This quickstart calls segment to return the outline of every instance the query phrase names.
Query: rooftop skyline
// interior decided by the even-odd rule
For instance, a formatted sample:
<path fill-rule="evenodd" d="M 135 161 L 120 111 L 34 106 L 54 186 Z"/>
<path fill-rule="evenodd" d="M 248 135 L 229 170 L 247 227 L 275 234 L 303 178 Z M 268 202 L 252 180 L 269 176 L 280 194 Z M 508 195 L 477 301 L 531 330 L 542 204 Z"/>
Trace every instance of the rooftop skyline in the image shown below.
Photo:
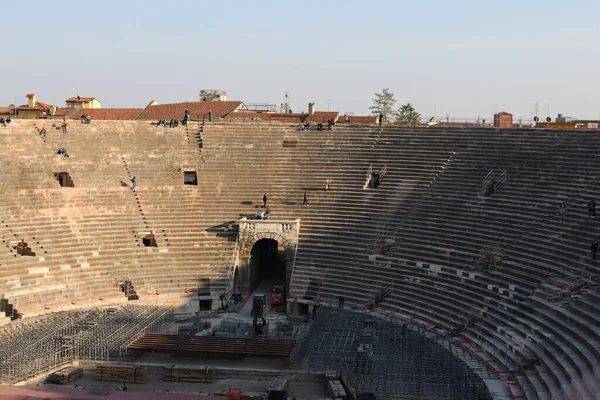
<path fill-rule="evenodd" d="M 495 111 L 506 111 L 525 120 L 532 118 L 537 101 L 540 117 L 560 113 L 581 118 L 600 118 L 600 113 L 594 101 L 596 91 L 595 72 L 600 69 L 599 24 L 594 16 L 600 11 L 599 2 L 578 1 L 567 4 L 553 0 L 522 2 L 430 1 L 362 1 L 328 2 L 306 1 L 297 4 L 269 1 L 259 3 L 244 2 L 154 1 L 113 1 L 78 3 L 62 1 L 38 4 L 12 2 L 4 4 L 0 33 L 5 40 L 0 91 L 0 106 L 26 104 L 26 93 L 36 93 L 39 101 L 62 106 L 67 98 L 78 95 L 97 97 L 105 107 L 145 107 L 151 99 L 163 103 L 197 100 L 200 89 L 211 88 L 227 90 L 229 99 L 253 103 L 282 103 L 287 90 L 293 112 L 306 111 L 308 102 L 315 102 L 317 110 L 332 110 L 367 115 L 374 93 L 388 87 L 400 104 L 412 102 L 425 119 L 435 114 L 441 120 L 448 114 L 451 119 L 490 118 Z"/>

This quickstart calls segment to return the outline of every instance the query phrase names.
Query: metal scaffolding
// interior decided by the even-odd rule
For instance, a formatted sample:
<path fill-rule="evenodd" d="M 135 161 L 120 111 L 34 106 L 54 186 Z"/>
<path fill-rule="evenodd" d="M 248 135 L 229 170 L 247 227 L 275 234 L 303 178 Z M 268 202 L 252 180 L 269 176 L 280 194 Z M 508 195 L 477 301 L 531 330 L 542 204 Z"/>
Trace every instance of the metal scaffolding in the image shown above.
<path fill-rule="evenodd" d="M 381 396 L 400 396 L 407 399 L 449 398 L 456 399 L 477 399 L 479 394 L 487 394 L 487 389 L 483 380 L 467 364 L 457 357 L 451 351 L 425 332 L 416 331 L 407 325 L 396 321 L 373 317 L 364 312 L 351 312 L 328 308 L 321 308 L 303 343 L 298 343 L 290 361 L 290 368 L 325 372 L 333 370 L 339 371 L 349 385 L 357 392 L 372 392 Z"/>
<path fill-rule="evenodd" d="M 120 308 L 99 308 L 69 312 L 56 313 L 49 316 L 32 320 L 22 320 L 4 327 L 0 328 L 0 382 L 12 383 L 32 377 L 61 365 L 78 359 L 105 360 L 117 359 L 125 356 L 127 346 L 145 333 L 159 331 L 166 328 L 167 318 L 171 313 L 171 309 L 164 307 L 150 307 L 127 305 Z"/>

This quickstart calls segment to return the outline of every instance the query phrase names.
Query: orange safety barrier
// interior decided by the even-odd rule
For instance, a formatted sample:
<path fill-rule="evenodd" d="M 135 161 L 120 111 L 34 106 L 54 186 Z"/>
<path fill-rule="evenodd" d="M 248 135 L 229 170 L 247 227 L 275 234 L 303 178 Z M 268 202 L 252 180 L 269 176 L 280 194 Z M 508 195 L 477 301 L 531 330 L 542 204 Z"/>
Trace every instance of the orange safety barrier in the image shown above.
<path fill-rule="evenodd" d="M 242 392 L 242 390 L 238 388 L 229 388 L 226 394 L 226 399 L 229 400 L 241 400 Z"/>

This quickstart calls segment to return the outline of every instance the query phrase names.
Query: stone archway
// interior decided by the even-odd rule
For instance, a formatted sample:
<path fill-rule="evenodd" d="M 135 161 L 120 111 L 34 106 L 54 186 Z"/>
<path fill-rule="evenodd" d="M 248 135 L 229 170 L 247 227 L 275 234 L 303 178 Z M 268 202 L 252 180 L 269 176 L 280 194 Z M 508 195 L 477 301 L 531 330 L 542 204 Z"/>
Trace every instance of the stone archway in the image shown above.
<path fill-rule="evenodd" d="M 239 290 L 246 293 L 253 289 L 252 284 L 252 278 L 254 271 L 250 271 L 250 262 L 252 250 L 255 244 L 263 239 L 270 239 L 277 242 L 277 247 L 285 258 L 286 294 L 289 288 L 289 282 L 291 278 L 297 246 L 300 220 L 290 221 L 267 221 L 240 221 L 240 227 L 238 237 L 238 247 L 236 256 L 237 264 L 239 271 Z"/>

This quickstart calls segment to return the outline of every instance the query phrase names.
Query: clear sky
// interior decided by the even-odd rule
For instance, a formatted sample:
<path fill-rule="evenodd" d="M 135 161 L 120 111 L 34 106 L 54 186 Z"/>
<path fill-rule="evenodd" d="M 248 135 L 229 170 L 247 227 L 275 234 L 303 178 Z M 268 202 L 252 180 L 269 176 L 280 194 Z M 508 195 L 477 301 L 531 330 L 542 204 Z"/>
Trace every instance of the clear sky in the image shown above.
<path fill-rule="evenodd" d="M 224 89 L 232 100 L 281 104 L 288 89 L 293 111 L 306 110 L 308 101 L 316 102 L 316 109 L 368 114 L 374 93 L 385 87 L 395 94 L 399 105 L 411 101 L 422 115 L 454 118 L 490 118 L 494 112 L 504 110 L 529 120 L 538 101 L 541 115 L 561 113 L 582 118 L 600 118 L 598 103 L 600 62 L 600 1 L 512 0 L 427 0 L 415 1 L 393 0 L 249 1 L 157 0 L 45 1 L 8 1 L 3 1 L 0 34 L 3 40 L 0 68 L 0 106 L 26 103 L 26 93 L 37 93 L 40 101 L 60 105 L 74 94 L 97 97 L 105 107 L 144 107 L 152 98 L 161 103 L 197 100 L 201 88 Z"/>

